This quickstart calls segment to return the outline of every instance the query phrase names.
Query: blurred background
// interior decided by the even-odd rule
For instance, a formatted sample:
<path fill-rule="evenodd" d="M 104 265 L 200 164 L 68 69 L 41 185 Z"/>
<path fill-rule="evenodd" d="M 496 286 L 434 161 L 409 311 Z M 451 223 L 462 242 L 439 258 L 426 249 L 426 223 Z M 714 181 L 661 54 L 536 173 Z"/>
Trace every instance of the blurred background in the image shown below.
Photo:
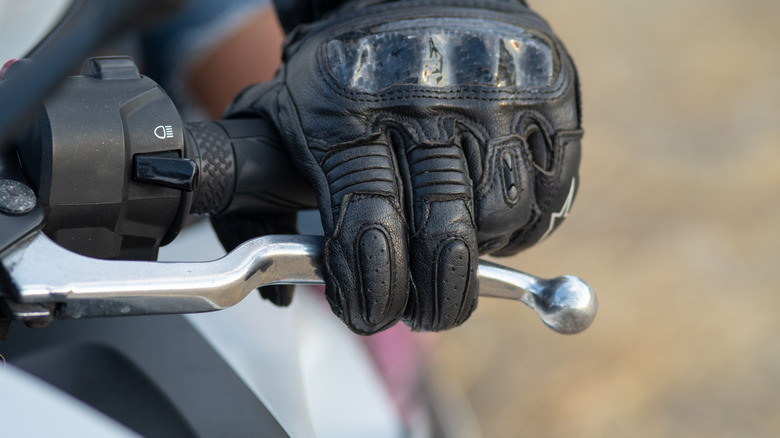
<path fill-rule="evenodd" d="M 732 1 L 722 0 L 589 1 L 535 0 L 530 5 L 548 20 L 574 57 L 583 83 L 585 132 L 580 192 L 567 222 L 547 241 L 515 257 L 498 261 L 537 275 L 554 276 L 566 273 L 581 276 L 598 292 L 600 310 L 593 327 L 570 338 L 550 332 L 524 307 L 486 298 L 467 325 L 441 335 L 435 369 L 461 385 L 472 402 L 485 437 L 780 437 L 780 229 L 780 3 L 769 0 Z"/>
<path fill-rule="evenodd" d="M 600 313 L 592 327 L 577 336 L 561 336 L 545 328 L 533 313 L 520 304 L 484 298 L 468 324 L 448 332 L 429 336 L 436 339 L 432 370 L 448 392 L 461 391 L 468 398 L 485 437 L 780 437 L 780 269 L 780 69 L 780 4 L 774 0 L 634 0 L 531 0 L 531 6 L 548 19 L 577 62 L 583 88 L 585 132 L 580 192 L 568 221 L 544 243 L 517 256 L 497 261 L 540 276 L 577 275 L 589 282 L 599 296 Z M 210 72 L 196 68 L 189 85 L 204 84 L 217 94 Z M 215 116 L 239 88 L 223 90 L 210 101 Z M 6 10 L 24 5 L 5 1 Z M 236 52 L 243 57 L 247 49 L 241 46 Z"/>

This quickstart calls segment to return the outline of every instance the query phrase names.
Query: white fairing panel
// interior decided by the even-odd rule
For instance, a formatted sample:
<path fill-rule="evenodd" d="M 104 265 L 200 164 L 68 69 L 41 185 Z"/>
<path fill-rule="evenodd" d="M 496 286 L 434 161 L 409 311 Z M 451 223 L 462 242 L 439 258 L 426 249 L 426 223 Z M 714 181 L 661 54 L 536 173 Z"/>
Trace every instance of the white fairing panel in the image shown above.
<path fill-rule="evenodd" d="M 234 307 L 215 313 L 188 315 L 188 319 L 267 407 L 286 431 L 293 437 L 403 437 L 402 423 L 379 376 L 357 336 L 351 333 L 331 312 L 318 289 L 299 287 L 290 308 L 281 309 L 253 294 Z M 224 253 L 209 223 L 203 221 L 185 230 L 172 244 L 160 249 L 160 260 L 179 261 L 214 260 Z"/>
<path fill-rule="evenodd" d="M 10 59 L 23 57 L 43 39 L 58 23 L 70 4 L 71 0 L 0 0 L 0 66 Z"/>

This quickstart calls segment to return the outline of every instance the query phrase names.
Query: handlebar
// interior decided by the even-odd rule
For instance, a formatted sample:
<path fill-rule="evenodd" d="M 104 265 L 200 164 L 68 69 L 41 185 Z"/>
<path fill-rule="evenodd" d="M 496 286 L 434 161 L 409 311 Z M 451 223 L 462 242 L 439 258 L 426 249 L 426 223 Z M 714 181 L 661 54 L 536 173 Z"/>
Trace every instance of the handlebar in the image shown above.
<path fill-rule="evenodd" d="M 279 135 L 267 121 L 255 118 L 184 124 L 166 94 L 151 80 L 141 75 L 130 58 L 93 58 L 84 63 L 81 76 L 71 77 L 45 105 L 18 150 L 25 173 L 16 167 L 20 160 L 0 153 L 0 181 L 12 180 L 36 190 L 37 207 L 15 215 L 0 212 L 0 224 L 12 224 L 0 230 L 0 324 L 4 316 L 42 327 L 55 318 L 71 319 L 93 317 L 203 312 L 223 309 L 237 303 L 257 287 L 275 284 L 322 284 L 323 238 L 308 236 L 266 236 L 247 241 L 217 261 L 194 263 L 177 263 L 129 260 L 156 260 L 157 247 L 173 239 L 187 214 L 211 214 L 235 212 L 257 215 L 317 208 L 313 193 L 281 146 Z M 535 310 L 545 324 L 559 333 L 578 333 L 591 325 L 597 310 L 597 299 L 588 285 L 576 277 L 566 276 L 544 279 L 481 260 L 479 267 L 480 295 L 518 300 Z"/>

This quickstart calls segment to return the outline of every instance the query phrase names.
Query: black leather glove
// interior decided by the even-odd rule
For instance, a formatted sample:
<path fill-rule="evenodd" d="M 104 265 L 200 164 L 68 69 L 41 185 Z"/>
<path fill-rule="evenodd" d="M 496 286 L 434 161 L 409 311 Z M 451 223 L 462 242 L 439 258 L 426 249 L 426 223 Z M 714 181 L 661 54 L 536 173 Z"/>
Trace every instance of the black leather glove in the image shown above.
<path fill-rule="evenodd" d="M 477 270 L 479 253 L 512 254 L 546 237 L 567 214 L 575 192 L 581 138 L 577 76 L 571 60 L 546 23 L 524 5 L 514 1 L 420 0 L 390 2 L 361 7 L 366 1 L 349 3 L 318 21 L 298 26 L 290 35 L 284 53 L 284 65 L 272 81 L 247 88 L 226 111 L 229 117 L 256 116 L 272 120 L 297 164 L 316 192 L 326 237 L 326 295 L 333 310 L 355 333 L 368 334 L 387 328 L 402 319 L 416 330 L 443 330 L 462 324 L 476 307 L 478 291 Z"/>

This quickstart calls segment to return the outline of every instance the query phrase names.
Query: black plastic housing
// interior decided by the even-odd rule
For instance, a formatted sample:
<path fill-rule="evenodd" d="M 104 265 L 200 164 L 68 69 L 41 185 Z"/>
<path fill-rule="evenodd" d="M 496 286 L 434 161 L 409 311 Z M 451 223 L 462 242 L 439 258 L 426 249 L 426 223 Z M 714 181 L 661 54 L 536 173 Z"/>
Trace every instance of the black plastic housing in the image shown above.
<path fill-rule="evenodd" d="M 141 75 L 131 58 L 127 57 L 90 58 L 84 62 L 80 75 L 66 78 L 58 90 L 45 101 L 19 149 L 24 168 L 46 216 L 44 232 L 63 247 L 88 256 L 111 259 L 155 260 L 159 246 L 174 238 L 184 215 L 189 211 L 190 192 L 172 188 L 167 184 L 156 183 L 155 178 L 135 181 L 134 157 L 163 156 L 172 159 L 186 161 L 183 124 L 177 110 L 168 96 L 154 81 Z M 192 175 L 193 185 L 197 180 L 197 175 Z M 197 172 L 193 163 L 189 168 Z"/>

